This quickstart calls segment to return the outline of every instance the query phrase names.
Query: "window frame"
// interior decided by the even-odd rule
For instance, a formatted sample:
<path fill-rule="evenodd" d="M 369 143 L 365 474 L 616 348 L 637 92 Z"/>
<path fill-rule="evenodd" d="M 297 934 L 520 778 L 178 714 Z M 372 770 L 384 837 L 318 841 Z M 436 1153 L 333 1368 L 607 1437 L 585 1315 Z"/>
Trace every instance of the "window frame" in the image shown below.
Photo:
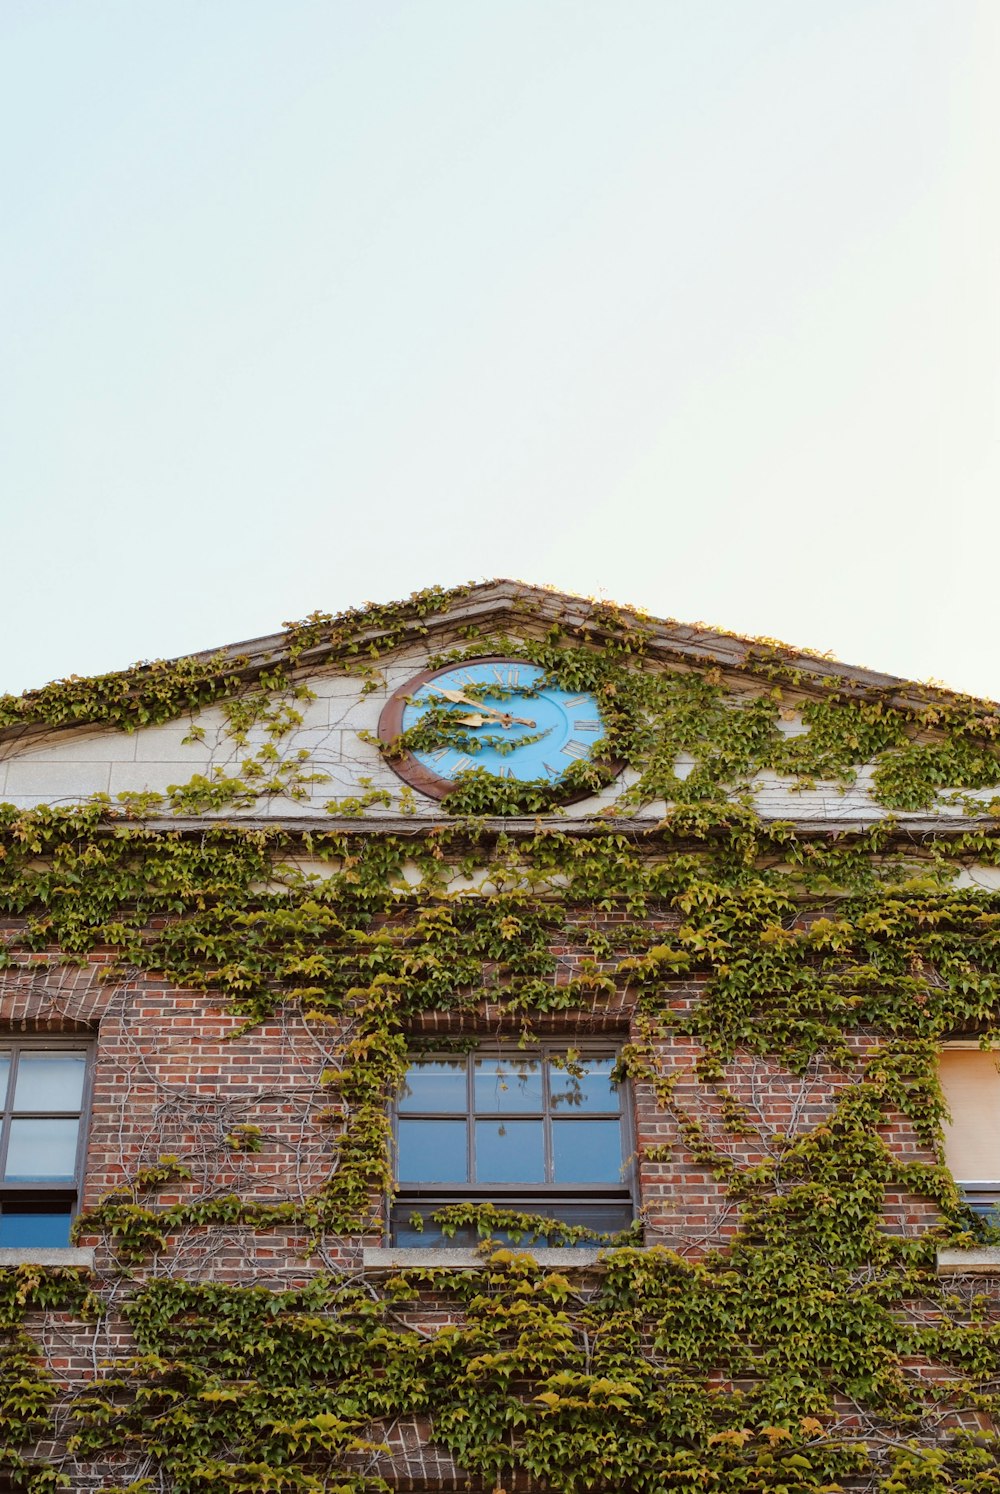
<path fill-rule="evenodd" d="M 65 1033 L 60 1035 L 0 1034 L 0 1055 L 10 1055 L 12 1060 L 7 1078 L 7 1088 L 0 1104 L 0 1218 L 11 1204 L 67 1204 L 70 1223 L 81 1210 L 92 1104 L 96 1050 L 96 1040 L 92 1033 Z M 72 1179 L 15 1179 L 7 1182 L 5 1175 L 11 1136 L 11 1122 L 15 1119 L 71 1119 L 79 1120 Z M 44 1109 L 26 1110 L 16 1108 L 14 1102 L 21 1053 L 83 1052 L 85 1068 L 79 1106 L 65 1110 Z M 22 1248 L 62 1248 L 66 1247 L 26 1245 Z"/>
<path fill-rule="evenodd" d="M 565 1057 L 570 1051 L 582 1058 L 618 1060 L 621 1045 L 628 1039 L 620 1034 L 603 1038 L 547 1037 L 526 1047 L 511 1041 L 488 1039 L 460 1049 L 443 1047 L 411 1052 L 408 1063 L 464 1060 L 467 1071 L 466 1105 L 463 1111 L 400 1112 L 398 1095 L 392 1099 L 391 1126 L 393 1185 L 387 1200 L 388 1233 L 395 1246 L 402 1210 L 432 1212 L 452 1204 L 489 1203 L 496 1207 L 558 1220 L 560 1208 L 577 1206 L 583 1213 L 588 1205 L 627 1208 L 630 1223 L 637 1217 L 639 1205 L 636 1162 L 635 1119 L 630 1086 L 625 1078 L 616 1084 L 622 1160 L 618 1183 L 500 1182 L 401 1182 L 398 1177 L 400 1119 L 464 1120 L 467 1127 L 467 1171 L 471 1178 L 474 1153 L 474 1127 L 477 1119 L 543 1120 L 543 1155 L 547 1174 L 552 1164 L 552 1120 L 612 1119 L 610 1111 L 556 1117 L 545 1078 L 541 1111 L 480 1112 L 476 1109 L 474 1091 L 474 1064 L 476 1059 L 518 1060 L 541 1059 L 546 1070 L 551 1056 Z M 432 1235 L 421 1248 L 435 1248 Z M 603 1230 L 580 1219 L 588 1228 Z M 441 1248 L 449 1248 L 452 1242 L 446 1239 Z"/>
<path fill-rule="evenodd" d="M 958 1178 L 947 1154 L 947 1134 L 943 1151 L 944 1160 L 964 1201 L 975 1214 L 995 1221 L 1000 1219 L 1000 1170 L 997 1177 L 986 1179 Z M 996 1061 L 998 1082 L 1000 1084 L 1000 1045 L 991 1043 L 985 1048 L 975 1036 L 947 1039 L 938 1044 L 938 1055 L 946 1051 L 970 1051 L 991 1053 Z M 938 1081 L 940 1085 L 940 1061 L 938 1067 Z"/>

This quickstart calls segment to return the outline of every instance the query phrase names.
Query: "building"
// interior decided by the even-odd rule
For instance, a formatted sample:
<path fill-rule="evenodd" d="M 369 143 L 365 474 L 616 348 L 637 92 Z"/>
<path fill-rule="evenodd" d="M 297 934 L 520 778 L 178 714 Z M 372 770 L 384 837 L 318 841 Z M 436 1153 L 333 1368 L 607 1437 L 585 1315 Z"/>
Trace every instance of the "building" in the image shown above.
<path fill-rule="evenodd" d="M 0 1464 L 11 1488 L 139 1491 L 662 1491 L 977 1491 L 1000 1489 L 1000 1251 L 992 1219 L 1000 1191 L 1000 1077 L 997 1072 L 1000 877 L 998 707 L 811 655 L 502 581 L 304 621 L 272 638 L 0 700 L 3 943 L 0 961 L 0 1285 L 3 1303 Z"/>

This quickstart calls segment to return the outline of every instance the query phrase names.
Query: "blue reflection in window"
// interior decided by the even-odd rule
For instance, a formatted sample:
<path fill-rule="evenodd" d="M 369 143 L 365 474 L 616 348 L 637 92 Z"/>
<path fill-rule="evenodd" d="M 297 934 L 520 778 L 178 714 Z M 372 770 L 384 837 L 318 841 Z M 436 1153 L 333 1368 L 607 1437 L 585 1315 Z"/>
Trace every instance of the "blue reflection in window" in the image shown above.
<path fill-rule="evenodd" d="M 5 1175 L 6 1180 L 27 1181 L 54 1180 L 72 1182 L 75 1172 L 79 1130 L 79 1120 L 42 1117 L 14 1118 L 10 1123 Z"/>
<path fill-rule="evenodd" d="M 22 1051 L 19 1058 L 14 1107 L 17 1111 L 78 1111 L 81 1104 L 86 1067 L 86 1055 L 83 1051 Z"/>
<path fill-rule="evenodd" d="M 545 1181 L 544 1144 L 544 1126 L 541 1120 L 505 1120 L 477 1120 L 475 1132 L 476 1150 L 476 1180 L 480 1183 L 541 1183 Z"/>
<path fill-rule="evenodd" d="M 468 1182 L 467 1127 L 465 1120 L 401 1119 L 398 1123 L 397 1137 L 398 1179 L 400 1183 Z"/>
<path fill-rule="evenodd" d="M 618 1087 L 610 1079 L 615 1059 L 607 1058 L 582 1058 L 574 1061 L 567 1067 L 552 1063 L 550 1067 L 550 1090 L 553 1114 L 584 1112 L 618 1113 L 620 1107 Z"/>
<path fill-rule="evenodd" d="M 413 1112 L 448 1112 L 465 1113 L 467 1108 L 466 1064 L 464 1060 L 428 1060 L 414 1063 L 408 1069 L 398 1100 L 397 1110 Z"/>
<path fill-rule="evenodd" d="M 620 1183 L 622 1162 L 621 1131 L 620 1122 L 616 1120 L 572 1119 L 552 1122 L 554 1179 L 555 1183 Z"/>
<path fill-rule="evenodd" d="M 501 1113 L 532 1112 L 540 1115 L 543 1109 L 542 1067 L 538 1059 L 503 1058 L 475 1060 L 474 1084 L 475 1108 L 478 1113 L 489 1112 Z"/>
<path fill-rule="evenodd" d="M 50 1210 L 42 1206 L 24 1205 L 7 1205 L 0 1215 L 0 1247 L 63 1247 L 69 1244 L 71 1216 L 70 1206 L 66 1204 L 57 1206 Z"/>

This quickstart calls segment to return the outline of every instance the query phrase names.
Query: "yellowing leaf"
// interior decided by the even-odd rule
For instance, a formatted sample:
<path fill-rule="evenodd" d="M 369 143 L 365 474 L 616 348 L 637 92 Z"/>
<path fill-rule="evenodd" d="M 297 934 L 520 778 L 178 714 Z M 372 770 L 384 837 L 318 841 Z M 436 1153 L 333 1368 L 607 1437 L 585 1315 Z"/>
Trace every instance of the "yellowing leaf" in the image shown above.
<path fill-rule="evenodd" d="M 752 1430 L 744 1428 L 740 1430 L 733 1429 L 712 1435 L 708 1439 L 709 1445 L 718 1444 L 730 1445 L 742 1448 L 752 1435 Z"/>

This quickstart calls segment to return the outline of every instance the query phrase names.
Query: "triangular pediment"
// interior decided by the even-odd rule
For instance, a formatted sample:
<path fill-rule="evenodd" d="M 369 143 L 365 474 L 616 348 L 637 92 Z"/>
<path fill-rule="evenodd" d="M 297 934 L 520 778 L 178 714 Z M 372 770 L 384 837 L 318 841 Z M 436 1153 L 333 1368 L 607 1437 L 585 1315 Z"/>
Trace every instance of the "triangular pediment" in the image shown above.
<path fill-rule="evenodd" d="M 754 799 L 763 813 L 797 820 L 867 818 L 906 808 L 972 814 L 993 800 L 992 764 L 1000 707 L 763 639 L 754 639 L 505 579 L 470 586 L 416 593 L 404 602 L 311 616 L 274 634 L 87 680 L 73 678 L 0 702 L 0 798 L 25 809 L 48 803 L 104 802 L 111 812 L 141 816 L 344 817 L 440 816 L 445 806 L 385 752 L 385 703 L 436 662 L 512 653 L 558 661 L 587 655 L 625 672 L 617 704 L 614 684 L 604 669 L 605 707 L 620 721 L 626 696 L 634 716 L 629 749 L 609 778 L 551 806 L 576 819 L 611 814 L 655 821 L 673 801 L 708 796 Z M 643 711 L 648 723 L 643 748 L 656 768 L 646 772 L 635 745 Z M 922 793 L 920 753 L 937 755 L 926 771 L 935 791 Z M 946 801 L 939 790 L 950 784 L 960 792 Z M 969 742 L 977 742 L 978 760 L 970 766 Z M 941 775 L 953 763 L 956 778 Z"/>
<path fill-rule="evenodd" d="M 745 636 L 696 623 L 690 624 L 609 602 L 507 579 L 495 579 L 466 587 L 417 593 L 404 601 L 386 605 L 374 603 L 336 615 L 316 614 L 275 634 L 203 651 L 192 658 L 221 661 L 249 679 L 281 662 L 303 669 L 338 658 L 351 659 L 369 652 L 382 655 L 405 649 L 408 643 L 452 633 L 520 633 L 559 628 L 566 636 L 599 645 L 626 632 L 642 636 L 644 653 L 650 658 L 690 668 L 716 668 L 757 678 L 780 666 L 801 676 L 801 688 L 825 693 L 836 687 L 852 693 L 877 692 L 910 704 L 970 698 L 949 690 L 833 659 L 831 655 L 771 639 Z M 1000 707 L 985 701 L 981 704 L 991 713 Z"/>

